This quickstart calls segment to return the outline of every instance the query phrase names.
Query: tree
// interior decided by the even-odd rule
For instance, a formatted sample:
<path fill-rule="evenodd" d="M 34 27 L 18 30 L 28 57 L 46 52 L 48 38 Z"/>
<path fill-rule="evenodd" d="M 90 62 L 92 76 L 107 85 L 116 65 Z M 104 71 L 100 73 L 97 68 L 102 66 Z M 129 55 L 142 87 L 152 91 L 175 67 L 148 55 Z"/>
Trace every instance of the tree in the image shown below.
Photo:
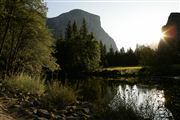
<path fill-rule="evenodd" d="M 77 29 L 75 21 L 72 25 L 68 23 L 67 28 L 65 32 L 65 35 L 71 35 L 71 37 L 66 37 L 64 41 L 61 42 L 60 47 L 58 45 L 58 49 L 59 48 L 57 53 L 59 56 L 59 63 L 61 66 L 62 70 L 69 73 L 80 72 L 87 71 L 91 71 L 99 67 L 100 59 L 100 48 L 99 44 L 91 32 L 91 34 L 88 33 L 85 20 L 83 20 L 80 30 Z"/>
<path fill-rule="evenodd" d="M 140 46 L 137 46 L 136 51 L 135 49 L 135 53 L 138 58 L 139 64 L 141 65 L 148 66 L 152 66 L 156 64 L 156 54 L 155 50 L 151 49 L 149 46 L 145 46 L 144 45 Z"/>
<path fill-rule="evenodd" d="M 87 36 L 88 32 L 87 28 L 87 24 L 85 18 L 83 18 L 82 26 L 80 28 L 80 33 L 83 39 Z"/>
<path fill-rule="evenodd" d="M 114 53 L 115 55 L 114 50 L 112 47 L 112 45 L 109 50 L 109 51 L 106 56 L 108 64 L 108 66 L 115 66 L 115 58 Z"/>
<path fill-rule="evenodd" d="M 66 28 L 65 35 L 65 39 L 66 41 L 71 39 L 72 37 L 72 30 L 71 21 L 69 21 Z"/>
<path fill-rule="evenodd" d="M 106 56 L 107 52 L 106 49 L 106 45 L 103 45 L 102 41 L 100 41 L 100 46 L 101 60 L 100 65 L 104 67 L 107 66 L 107 60 Z"/>
<path fill-rule="evenodd" d="M 1 72 L 4 71 L 8 74 L 12 74 L 22 72 L 35 73 L 33 74 L 42 72 L 42 69 L 45 68 L 52 70 L 58 69 L 58 65 L 55 62 L 55 58 L 50 54 L 54 52 L 53 44 L 54 46 L 53 40 L 50 33 L 46 27 L 46 13 L 47 9 L 44 3 L 40 0 L 33 0 L 29 1 L 23 0 L 5 0 L 1 5 L 2 8 L 0 9 L 1 17 L 0 19 L 2 24 L 0 24 L 0 30 L 2 33 L 0 36 L 0 60 Z"/>

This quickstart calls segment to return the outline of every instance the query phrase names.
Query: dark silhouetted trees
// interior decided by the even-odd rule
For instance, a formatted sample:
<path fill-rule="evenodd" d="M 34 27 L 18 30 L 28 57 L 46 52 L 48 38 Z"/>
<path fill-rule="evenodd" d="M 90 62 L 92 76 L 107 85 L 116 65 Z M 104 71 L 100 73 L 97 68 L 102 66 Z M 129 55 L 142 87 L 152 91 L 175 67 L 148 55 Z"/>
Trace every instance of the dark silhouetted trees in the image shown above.
<path fill-rule="evenodd" d="M 105 57 L 104 57 L 107 62 L 106 65 L 109 66 L 134 66 L 139 65 L 148 66 L 152 66 L 157 64 L 157 54 L 156 50 L 154 50 L 148 46 L 141 45 L 143 46 L 137 45 L 136 49 L 135 50 L 134 52 L 130 47 L 126 52 L 123 47 L 119 50 L 121 51 L 115 51 L 115 53 L 111 47 L 108 53 L 107 53 Z"/>
<path fill-rule="evenodd" d="M 157 65 L 157 52 L 148 46 L 144 46 L 144 45 L 141 46 L 137 45 L 135 52 L 136 57 L 137 55 L 138 62 L 140 65 L 147 66 L 152 66 Z"/>
<path fill-rule="evenodd" d="M 111 47 L 109 51 L 106 55 L 107 63 L 108 66 L 133 66 L 138 65 L 138 61 L 136 56 L 132 49 L 131 48 L 129 49 L 125 52 L 124 48 L 121 48 L 120 51 L 115 51 L 115 53 Z"/>
<path fill-rule="evenodd" d="M 70 73 L 73 73 L 86 71 L 90 71 L 94 70 L 99 67 L 100 61 L 100 46 L 96 39 L 94 37 L 92 33 L 90 35 L 88 32 L 85 19 L 83 19 L 82 25 L 80 29 L 78 30 L 75 21 L 72 26 L 70 22 L 69 21 L 65 34 L 65 39 L 61 38 L 58 40 L 57 41 L 57 51 L 56 56 L 61 67 L 63 71 Z"/>

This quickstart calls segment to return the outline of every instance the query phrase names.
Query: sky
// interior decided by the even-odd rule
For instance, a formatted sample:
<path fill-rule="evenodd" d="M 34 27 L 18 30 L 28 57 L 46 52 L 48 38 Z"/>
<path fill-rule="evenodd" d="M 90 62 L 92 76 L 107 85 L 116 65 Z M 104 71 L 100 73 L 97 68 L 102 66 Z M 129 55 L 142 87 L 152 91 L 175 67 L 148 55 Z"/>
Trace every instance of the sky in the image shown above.
<path fill-rule="evenodd" d="M 101 25 L 104 29 L 115 41 L 118 48 L 119 50 L 122 46 L 126 49 L 130 48 L 135 49 L 137 44 L 143 45 L 151 45 L 158 44 L 159 41 L 161 36 L 161 27 L 166 24 L 168 17 L 169 16 L 171 12 L 180 12 L 180 0 L 43 0 L 47 3 L 48 11 L 47 15 L 49 18 L 54 17 L 55 17 L 61 14 L 69 11 L 73 9 L 81 9 L 86 11 L 100 16 L 101 21 Z"/>

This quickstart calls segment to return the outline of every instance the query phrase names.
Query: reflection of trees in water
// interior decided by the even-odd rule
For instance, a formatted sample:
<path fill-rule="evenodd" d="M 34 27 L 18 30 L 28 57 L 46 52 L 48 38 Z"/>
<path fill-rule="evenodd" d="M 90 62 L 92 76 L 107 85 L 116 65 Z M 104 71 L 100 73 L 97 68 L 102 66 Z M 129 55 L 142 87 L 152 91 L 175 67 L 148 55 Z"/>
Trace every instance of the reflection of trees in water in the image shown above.
<path fill-rule="evenodd" d="M 117 93 L 112 100 L 109 105 L 112 109 L 116 110 L 119 106 L 123 106 L 127 108 L 131 108 L 138 114 L 144 117 L 144 118 L 148 118 L 156 120 L 167 118 L 169 120 L 173 119 L 172 114 L 166 107 L 165 109 L 164 101 L 165 103 L 164 92 L 165 91 L 161 90 L 153 89 L 137 87 L 136 85 L 132 86 L 126 85 L 120 85 L 117 90 Z"/>
<path fill-rule="evenodd" d="M 172 83 L 165 86 L 166 87 L 165 94 L 166 99 L 165 106 L 172 112 L 175 119 L 176 120 L 180 120 L 180 80 L 172 80 L 171 79 Z"/>

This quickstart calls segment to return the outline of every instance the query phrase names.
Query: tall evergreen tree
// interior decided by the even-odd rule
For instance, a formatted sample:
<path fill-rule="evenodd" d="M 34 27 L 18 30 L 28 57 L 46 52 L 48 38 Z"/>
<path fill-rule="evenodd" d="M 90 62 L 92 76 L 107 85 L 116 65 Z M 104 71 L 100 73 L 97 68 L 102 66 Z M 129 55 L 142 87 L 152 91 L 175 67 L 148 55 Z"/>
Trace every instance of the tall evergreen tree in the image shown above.
<path fill-rule="evenodd" d="M 83 39 L 87 36 L 88 32 L 87 28 L 87 24 L 85 18 L 83 18 L 82 25 L 80 28 L 80 33 Z"/>
<path fill-rule="evenodd" d="M 90 71 L 95 69 L 99 66 L 100 60 L 100 49 L 99 44 L 95 38 L 94 38 L 93 34 L 89 34 L 87 30 L 86 23 L 84 20 L 80 29 L 76 31 L 77 27 L 76 28 L 76 24 L 74 21 L 73 25 L 68 24 L 67 28 L 71 28 L 72 32 L 70 39 L 67 39 L 63 42 L 61 44 L 60 50 L 58 50 L 58 54 L 60 55 L 60 64 L 63 70 L 69 73 L 86 71 Z M 68 29 L 66 29 L 66 34 L 69 34 L 70 30 Z"/>
<path fill-rule="evenodd" d="M 75 21 L 73 22 L 72 31 L 74 35 L 76 35 L 78 31 L 78 29 Z"/>
<path fill-rule="evenodd" d="M 71 21 L 69 21 L 66 28 L 65 35 L 65 40 L 67 40 L 67 41 L 71 39 L 72 37 L 72 30 Z"/>
<path fill-rule="evenodd" d="M 104 67 L 107 66 L 107 60 L 106 55 L 107 53 L 105 44 L 104 46 L 101 40 L 100 42 L 100 46 L 101 56 L 101 61 L 100 65 Z"/>

